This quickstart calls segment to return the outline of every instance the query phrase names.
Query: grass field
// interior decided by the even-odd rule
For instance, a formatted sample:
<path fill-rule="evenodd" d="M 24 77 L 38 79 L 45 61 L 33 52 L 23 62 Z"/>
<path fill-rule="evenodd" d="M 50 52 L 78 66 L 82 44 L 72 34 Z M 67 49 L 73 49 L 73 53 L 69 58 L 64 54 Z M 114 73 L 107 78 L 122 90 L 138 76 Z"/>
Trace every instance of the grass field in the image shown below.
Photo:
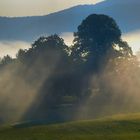
<path fill-rule="evenodd" d="M 84 121 L 73 122 L 60 124 L 50 125 L 44 125 L 18 128 L 13 126 L 5 127 L 1 127 L 0 130 L 0 140 L 140 140 L 140 114 L 135 114 L 131 115 L 127 114 L 129 115 L 119 115 L 96 120 Z"/>

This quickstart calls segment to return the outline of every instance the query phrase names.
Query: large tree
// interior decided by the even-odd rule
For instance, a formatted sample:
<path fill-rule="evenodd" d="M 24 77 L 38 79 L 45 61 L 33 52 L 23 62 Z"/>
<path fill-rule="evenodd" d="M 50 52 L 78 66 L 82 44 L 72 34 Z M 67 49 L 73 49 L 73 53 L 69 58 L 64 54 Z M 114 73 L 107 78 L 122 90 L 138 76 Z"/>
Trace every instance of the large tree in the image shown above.
<path fill-rule="evenodd" d="M 109 59 L 119 57 L 126 57 L 132 56 L 132 51 L 128 44 L 121 39 L 121 32 L 118 26 L 115 21 L 110 17 L 105 15 L 101 15 L 93 14 L 89 16 L 86 19 L 82 21 L 81 25 L 78 26 L 78 31 L 75 33 L 74 34 L 75 39 L 74 40 L 74 45 L 72 49 L 72 56 L 75 61 L 79 61 L 78 60 L 88 63 L 90 67 L 90 69 L 99 70 L 101 65 L 102 64 L 108 62 Z"/>

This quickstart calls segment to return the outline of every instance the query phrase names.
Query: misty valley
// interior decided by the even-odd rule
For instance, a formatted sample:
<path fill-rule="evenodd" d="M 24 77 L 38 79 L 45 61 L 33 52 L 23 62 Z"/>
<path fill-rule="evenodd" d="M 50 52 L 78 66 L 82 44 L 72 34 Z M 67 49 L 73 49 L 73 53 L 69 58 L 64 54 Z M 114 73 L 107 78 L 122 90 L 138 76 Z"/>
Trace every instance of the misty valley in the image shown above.
<path fill-rule="evenodd" d="M 49 22 L 49 18 L 54 22 L 51 28 L 45 27 L 51 31 L 47 34 L 46 30 L 43 30 L 46 21 L 44 19 L 44 26 L 40 27 L 38 17 L 29 17 L 20 19 L 16 18 L 10 19 L 3 17 L 3 22 L 0 16 L 0 29 L 2 24 L 4 29 L 8 24 L 4 24 L 4 21 L 12 25 L 15 21 L 21 25 L 21 21 L 25 22 L 30 23 L 31 19 L 34 19 L 38 29 L 34 30 L 35 24 L 32 25 L 33 32 L 29 31 L 29 38 L 23 34 L 23 40 L 13 43 L 10 36 L 9 40 L 18 51 L 15 56 L 8 54 L 1 57 L 0 62 L 0 140 L 75 140 L 136 140 L 140 139 L 140 51 L 134 52 L 132 48 L 123 36 L 123 32 L 128 32 L 128 29 L 133 30 L 129 25 L 124 25 L 119 23 L 109 14 L 102 14 L 95 8 L 96 13 L 91 13 L 91 9 L 80 17 L 83 20 L 77 20 L 72 27 L 72 19 L 64 31 L 68 31 L 73 32 L 73 40 L 71 44 L 67 42 L 61 31 L 60 31 L 63 25 L 60 25 L 59 20 L 57 27 L 55 26 L 57 21 L 52 20 L 57 14 L 57 13 L 51 14 L 47 17 Z M 0 40 L 4 41 L 0 44 L 1 50 L 4 50 L 6 46 L 9 50 L 11 45 L 7 43 L 8 37 L 6 33 L 0 36 Z M 120 1 L 116 2 L 113 0 L 107 0 L 96 5 L 98 7 L 106 9 L 106 5 L 111 2 L 113 4 L 120 4 Z M 14 33 L 13 38 L 22 38 L 22 36 L 15 35 L 15 28 L 5 31 L 12 32 L 10 34 Z M 23 42 L 24 41 L 31 40 L 34 35 L 38 39 L 32 40 L 31 44 Z M 64 10 L 59 13 L 58 19 L 63 17 Z M 78 22 L 77 29 L 73 28 Z M 44 18 L 42 15 L 41 20 L 42 22 Z M 7 38 L 5 41 L 1 38 Z M 26 27 L 22 26 L 21 30 Z M 87 8 L 87 5 L 82 7 Z M 45 32 L 42 34 L 41 30 Z M 122 26 L 124 30 L 121 30 Z M 138 28 L 138 26 L 133 28 Z"/>
<path fill-rule="evenodd" d="M 90 119 L 117 113 L 139 111 L 139 99 L 138 101 L 139 93 L 139 81 L 138 77 L 139 73 L 139 62 L 126 42 L 121 39 L 121 31 L 113 19 L 105 15 L 98 15 L 94 14 L 87 17 L 78 27 L 78 31 L 74 33 L 74 44 L 71 46 L 67 46 L 62 38 L 55 34 L 47 37 L 43 36 L 41 37 L 33 43 L 31 48 L 24 50 L 20 49 L 17 54 L 16 58 L 12 59 L 9 55 L 3 57 L 1 61 L 0 72 L 1 70 L 1 106 L 0 111 L 2 115 L 0 117 L 1 122 L 32 121 L 43 121 L 47 123 L 54 122 L 82 119 Z"/>

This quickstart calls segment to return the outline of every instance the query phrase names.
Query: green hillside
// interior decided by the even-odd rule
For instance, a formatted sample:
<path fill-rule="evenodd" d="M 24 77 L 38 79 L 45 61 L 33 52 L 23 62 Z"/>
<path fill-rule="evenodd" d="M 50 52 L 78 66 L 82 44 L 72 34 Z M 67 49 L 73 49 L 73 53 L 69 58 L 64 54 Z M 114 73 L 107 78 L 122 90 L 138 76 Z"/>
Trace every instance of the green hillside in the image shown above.
<path fill-rule="evenodd" d="M 39 126 L 27 127 L 18 128 L 13 126 L 7 127 L 1 127 L 0 132 L 0 140 L 139 140 L 140 138 L 140 114 L 136 114 L 132 115 L 131 114 L 129 115 L 121 115 L 110 117 L 109 117 L 102 119 L 86 121 L 82 121 L 66 123 L 53 125 L 43 125 Z"/>

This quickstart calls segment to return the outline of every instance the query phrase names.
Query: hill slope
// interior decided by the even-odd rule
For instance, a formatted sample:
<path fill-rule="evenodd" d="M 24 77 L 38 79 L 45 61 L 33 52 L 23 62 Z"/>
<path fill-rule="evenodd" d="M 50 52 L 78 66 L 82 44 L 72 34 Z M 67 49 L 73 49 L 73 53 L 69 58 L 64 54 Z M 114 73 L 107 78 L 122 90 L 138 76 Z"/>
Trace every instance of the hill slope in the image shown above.
<path fill-rule="evenodd" d="M 140 139 L 140 114 L 135 114 L 133 115 L 122 115 L 109 118 L 99 119 L 99 120 L 75 122 L 60 124 L 54 125 L 30 127 L 18 128 L 15 127 L 3 128 L 0 129 L 0 139 L 5 140 L 47 140 L 72 140 L 100 140 L 136 140 Z"/>
<path fill-rule="evenodd" d="M 20 40 L 31 41 L 37 37 L 43 34 L 53 34 L 55 33 L 60 34 L 64 32 L 71 32 L 76 31 L 77 27 L 85 17 L 86 17 L 90 14 L 95 13 L 105 14 L 109 15 L 115 19 L 123 32 L 128 32 L 134 30 L 140 29 L 140 18 L 139 14 L 140 10 L 140 1 L 134 0 L 122 0 L 124 1 L 119 0 L 115 1 L 116 0 L 106 0 L 106 1 L 99 3 L 95 5 L 81 5 L 74 7 L 58 12 L 49 15 L 43 16 L 28 17 L 12 18 L 0 17 L 0 32 L 1 32 L 0 36 L 0 40 Z"/>

